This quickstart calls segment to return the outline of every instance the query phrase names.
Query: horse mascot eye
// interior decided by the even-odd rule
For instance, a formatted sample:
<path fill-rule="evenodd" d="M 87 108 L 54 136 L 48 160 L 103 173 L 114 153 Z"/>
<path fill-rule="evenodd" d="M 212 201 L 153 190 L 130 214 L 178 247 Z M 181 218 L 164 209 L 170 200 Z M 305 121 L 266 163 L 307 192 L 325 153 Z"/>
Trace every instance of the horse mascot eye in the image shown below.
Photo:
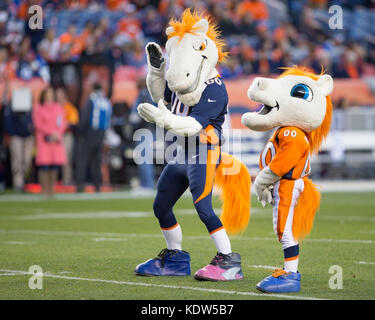
<path fill-rule="evenodd" d="M 199 47 L 197 49 L 194 45 L 193 47 L 195 50 L 200 51 L 204 51 L 206 49 L 207 45 L 207 40 L 203 40 L 205 41 L 202 41 Z"/>
<path fill-rule="evenodd" d="M 303 84 L 296 84 L 292 89 L 290 95 L 293 97 L 300 98 L 308 101 L 312 101 L 313 96 L 312 91 L 307 85 Z"/>

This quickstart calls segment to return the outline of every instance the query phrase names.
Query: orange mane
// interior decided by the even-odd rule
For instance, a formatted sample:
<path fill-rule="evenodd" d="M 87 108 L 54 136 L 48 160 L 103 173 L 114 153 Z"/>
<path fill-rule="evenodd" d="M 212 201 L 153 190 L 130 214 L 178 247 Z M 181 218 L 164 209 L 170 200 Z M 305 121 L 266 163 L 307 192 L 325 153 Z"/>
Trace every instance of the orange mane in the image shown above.
<path fill-rule="evenodd" d="M 182 16 L 181 21 L 178 21 L 173 18 L 170 20 L 169 24 L 174 30 L 168 37 L 168 39 L 174 36 L 177 36 L 181 38 L 187 33 L 195 34 L 195 28 L 193 27 L 195 23 L 202 19 L 206 19 L 210 25 L 206 34 L 216 45 L 218 52 L 218 61 L 222 63 L 225 59 L 228 53 L 224 51 L 225 44 L 224 40 L 220 38 L 220 32 L 218 29 L 217 25 L 213 23 L 211 18 L 207 15 L 200 15 L 195 11 L 191 12 L 189 8 L 184 10 Z"/>
<path fill-rule="evenodd" d="M 312 152 L 318 153 L 320 147 L 323 141 L 327 136 L 329 132 L 331 123 L 332 115 L 332 104 L 331 97 L 327 95 L 326 100 L 326 112 L 325 117 L 321 125 L 310 133 L 306 133 L 308 138 Z M 294 67 L 282 68 L 286 70 L 278 77 L 280 78 L 289 75 L 305 76 L 317 81 L 322 74 L 324 73 L 323 68 L 320 75 L 316 75 L 312 70 L 306 67 L 292 66 Z"/>

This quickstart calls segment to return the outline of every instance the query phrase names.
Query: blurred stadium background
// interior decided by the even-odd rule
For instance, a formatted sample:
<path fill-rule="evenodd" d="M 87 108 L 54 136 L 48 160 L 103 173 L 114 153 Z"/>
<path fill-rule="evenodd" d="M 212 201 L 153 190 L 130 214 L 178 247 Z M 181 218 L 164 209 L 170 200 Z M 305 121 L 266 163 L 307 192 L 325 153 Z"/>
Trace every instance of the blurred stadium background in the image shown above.
<path fill-rule="evenodd" d="M 245 129 L 239 121 L 242 113 L 259 107 L 250 102 L 245 93 L 254 76 L 278 76 L 281 67 L 297 64 L 308 66 L 320 74 L 322 66 L 335 80 L 333 99 L 335 111 L 331 133 L 318 159 L 314 159 L 312 171 L 313 179 L 342 180 L 375 179 L 375 23 L 375 1 L 367 0 L 279 0 L 228 1 L 220 0 L 181 0 L 177 1 L 159 0 L 24 0 L 4 0 L 0 6 L 0 73 L 1 119 L 0 185 L 2 190 L 12 187 L 12 161 L 9 146 L 12 133 L 5 110 L 24 103 L 30 110 L 39 100 L 41 91 L 48 86 L 63 87 L 68 94 L 68 102 L 78 110 L 82 109 L 92 84 L 100 81 L 113 106 L 112 120 L 103 147 L 102 176 L 102 192 L 117 189 L 150 189 L 150 179 L 155 181 L 163 166 L 159 164 L 153 168 L 138 168 L 133 161 L 133 132 L 145 124 L 135 121 L 134 107 L 145 94 L 144 79 L 147 71 L 144 47 L 147 42 L 154 41 L 162 45 L 166 42 L 165 29 L 170 17 L 178 17 L 186 7 L 209 13 L 218 25 L 227 43 L 230 58 L 218 68 L 228 88 L 232 151 L 245 162 L 253 176 L 257 175 L 259 154 L 270 133 L 260 134 Z M 25 191 L 39 193 L 37 168 L 33 159 L 31 166 L 25 169 Z M 29 7 L 36 4 L 43 8 L 43 29 L 31 30 L 27 21 L 31 15 L 28 11 Z M 343 29 L 329 29 L 328 22 L 330 16 L 328 8 L 335 4 L 343 8 Z M 61 192 L 75 192 L 74 180 L 64 185 L 60 171 L 56 191 Z M 77 160 L 77 147 L 73 147 L 71 163 L 74 170 Z M 155 141 L 155 148 L 163 148 L 163 141 Z M 142 174 L 148 176 L 146 183 L 142 183 Z M 36 152 L 35 147 L 32 152 L 32 160 Z"/>

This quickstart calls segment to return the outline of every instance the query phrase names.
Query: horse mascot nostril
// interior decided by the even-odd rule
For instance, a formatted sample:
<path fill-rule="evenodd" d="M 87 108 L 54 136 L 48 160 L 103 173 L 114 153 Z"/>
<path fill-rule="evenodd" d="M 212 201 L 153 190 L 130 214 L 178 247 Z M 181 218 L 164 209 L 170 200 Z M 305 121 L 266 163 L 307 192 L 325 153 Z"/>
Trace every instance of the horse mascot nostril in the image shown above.
<path fill-rule="evenodd" d="M 165 71 L 165 60 L 161 48 L 155 43 L 147 43 L 146 50 L 149 71 L 146 79 L 148 88 L 154 102 L 158 103 L 158 107 L 146 103 L 138 105 L 138 113 L 144 119 L 168 130 L 174 134 L 185 137 L 180 150 L 175 159 L 167 164 L 159 178 L 154 206 L 154 211 L 167 244 L 167 248 L 161 251 L 157 257 L 140 264 L 135 268 L 135 273 L 139 275 L 181 276 L 190 274 L 190 255 L 181 249 L 182 231 L 171 208 L 189 187 L 199 216 L 205 225 L 217 249 L 217 254 L 208 265 L 195 273 L 195 279 L 217 281 L 238 280 L 243 278 L 240 255 L 232 251 L 227 232 L 236 233 L 243 231 L 247 226 L 250 215 L 250 188 L 251 180 L 246 167 L 239 160 L 228 154 L 221 152 L 221 131 L 227 110 L 228 98 L 225 86 L 215 68 L 217 64 L 225 58 L 226 54 L 223 50 L 224 43 L 220 40 L 217 28 L 207 18 L 187 9 L 184 12 L 180 21 L 172 19 L 166 31 L 168 38 L 166 49 L 169 60 L 169 69 Z M 212 206 L 212 190 L 214 185 L 222 191 L 223 207 L 221 218 L 217 217 Z"/>
<path fill-rule="evenodd" d="M 242 117 L 242 123 L 253 130 L 264 131 L 277 128 L 273 135 L 266 145 L 261 155 L 260 162 L 261 171 L 255 179 L 254 186 L 258 199 L 264 207 L 267 203 L 273 204 L 273 218 L 274 230 L 282 246 L 284 253 L 284 268 L 275 270 L 273 274 L 257 284 L 257 289 L 266 292 L 300 292 L 300 274 L 298 270 L 299 246 L 298 241 L 303 239 L 312 229 L 314 218 L 320 202 L 320 194 L 308 176 L 310 172 L 310 152 L 318 153 L 322 141 L 328 134 L 330 127 L 332 111 L 332 105 L 330 95 L 333 89 L 333 80 L 330 75 L 323 74 L 317 75 L 308 69 L 301 67 L 287 68 L 278 79 L 255 78 L 248 91 L 249 98 L 264 105 L 259 112 L 246 113 Z"/>

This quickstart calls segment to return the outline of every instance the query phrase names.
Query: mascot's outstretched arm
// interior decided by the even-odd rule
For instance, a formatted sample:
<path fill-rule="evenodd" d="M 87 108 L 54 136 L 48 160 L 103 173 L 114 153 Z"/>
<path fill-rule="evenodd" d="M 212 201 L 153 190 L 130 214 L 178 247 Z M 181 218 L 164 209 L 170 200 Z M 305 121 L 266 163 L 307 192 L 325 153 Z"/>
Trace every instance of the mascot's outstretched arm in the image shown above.
<path fill-rule="evenodd" d="M 149 91 L 153 101 L 156 103 L 161 99 L 163 99 L 164 95 L 165 85 L 165 59 L 163 56 L 162 51 L 159 45 L 153 42 L 147 44 L 145 49 L 147 58 L 148 68 L 148 73 L 146 78 L 146 82 L 148 90 Z"/>
<path fill-rule="evenodd" d="M 157 108 L 149 103 L 143 103 L 138 106 L 138 112 L 141 117 L 148 122 L 155 123 L 159 126 L 171 131 L 173 133 L 180 136 L 189 136 L 197 134 L 202 128 L 202 125 L 196 120 L 192 117 L 183 117 L 172 114 L 166 107 L 162 99 L 160 99 Z"/>

